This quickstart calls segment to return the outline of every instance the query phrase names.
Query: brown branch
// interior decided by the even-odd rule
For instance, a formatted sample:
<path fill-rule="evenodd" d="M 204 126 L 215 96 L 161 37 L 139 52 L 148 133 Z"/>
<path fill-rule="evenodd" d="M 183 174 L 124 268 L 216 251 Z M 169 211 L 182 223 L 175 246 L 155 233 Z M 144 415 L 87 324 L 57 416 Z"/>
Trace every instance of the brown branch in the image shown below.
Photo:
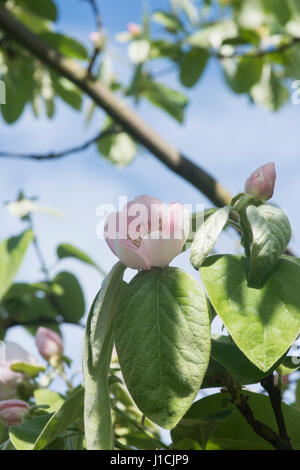
<path fill-rule="evenodd" d="M 290 442 L 283 438 L 279 435 L 270 427 L 264 423 L 256 419 L 250 406 L 248 402 L 248 397 L 244 395 L 242 390 L 240 386 L 233 381 L 232 377 L 228 375 L 228 376 L 221 378 L 226 388 L 230 394 L 232 402 L 243 416 L 256 434 L 271 445 L 277 450 L 293 450 Z"/>
<path fill-rule="evenodd" d="M 7 11 L 5 7 L 0 5 L 0 28 L 44 63 L 79 87 L 85 93 L 99 106 L 103 109 L 130 134 L 169 168 L 188 181 L 207 196 L 216 206 L 221 207 L 230 203 L 231 195 L 223 186 L 204 170 L 185 157 L 172 145 L 167 142 L 143 120 L 122 101 L 104 84 L 100 80 L 96 81 L 87 76 L 86 70 L 73 61 L 64 57 L 56 50 L 50 47 L 38 36 L 31 31 Z"/>
<path fill-rule="evenodd" d="M 88 76 L 85 70 L 75 62 L 63 56 L 25 26 L 9 12 L 4 6 L 0 5 L 0 28 L 30 52 L 37 58 L 64 77 L 68 79 L 91 98 L 95 103 L 103 109 L 126 131 L 153 154 L 156 158 L 203 193 L 215 206 L 220 207 L 230 204 L 232 197 L 228 190 L 222 186 L 219 182 L 203 169 L 184 156 L 171 144 L 166 141 L 137 114 L 133 111 L 121 100 L 103 83 L 99 80 L 95 80 Z M 293 255 L 289 250 L 288 254 Z"/>
<path fill-rule="evenodd" d="M 233 54 L 228 56 L 221 53 L 218 53 L 214 55 L 221 60 L 226 59 L 231 59 L 236 58 L 238 59 L 247 58 L 247 59 L 263 57 L 267 55 L 270 55 L 280 53 L 285 51 L 295 46 L 295 45 L 300 43 L 300 37 L 294 37 L 290 39 L 290 41 L 272 49 L 256 49 L 249 52 L 245 53 L 234 52 Z"/>
<path fill-rule="evenodd" d="M 0 151 L 0 158 L 9 158 L 26 159 L 41 160 L 56 159 L 64 157 L 72 154 L 81 152 L 85 150 L 93 144 L 99 141 L 104 138 L 121 132 L 122 130 L 121 126 L 115 125 L 99 133 L 94 137 L 83 143 L 75 147 L 72 147 L 56 153 L 52 152 L 45 154 L 35 154 L 21 153 L 5 151 Z"/>
<path fill-rule="evenodd" d="M 274 382 L 274 378 L 273 374 L 272 374 L 262 380 L 261 384 L 265 389 L 268 393 L 272 406 L 276 420 L 280 437 L 290 446 L 290 450 L 292 450 L 292 447 L 290 443 L 290 438 L 288 435 L 286 426 L 283 414 L 282 407 L 281 392 L 279 386 L 276 386 Z"/>

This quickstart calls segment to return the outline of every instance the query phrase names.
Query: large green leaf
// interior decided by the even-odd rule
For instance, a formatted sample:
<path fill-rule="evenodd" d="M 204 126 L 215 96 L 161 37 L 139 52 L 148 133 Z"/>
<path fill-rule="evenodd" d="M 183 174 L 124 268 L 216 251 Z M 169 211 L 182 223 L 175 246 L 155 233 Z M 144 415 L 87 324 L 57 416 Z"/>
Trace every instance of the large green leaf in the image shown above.
<path fill-rule="evenodd" d="M 0 243 L 0 258 L 1 262 L 0 265 L 0 301 L 9 288 L 20 266 L 26 251 L 29 244 L 33 239 L 33 234 L 31 230 L 27 230 L 19 236 L 13 237 L 5 240 Z"/>
<path fill-rule="evenodd" d="M 275 263 L 286 249 L 291 237 L 291 229 L 289 221 L 283 211 L 273 206 L 265 204 L 258 207 L 253 206 L 249 206 L 246 211 L 249 222 L 251 227 L 253 239 L 251 254 L 251 260 L 249 278 L 251 284 L 259 287 L 267 278 L 272 271 Z"/>
<path fill-rule="evenodd" d="M 123 274 L 126 267 L 118 262 L 104 280 L 101 288 L 94 301 L 88 318 L 85 335 L 83 358 L 83 366 L 85 390 L 85 408 L 84 412 L 85 430 L 85 436 L 88 450 L 110 450 L 114 449 L 113 440 L 108 377 L 114 338 L 113 326 L 115 313 L 119 303 L 121 293 Z"/>
<path fill-rule="evenodd" d="M 205 68 L 209 55 L 208 51 L 204 49 L 198 48 L 192 48 L 185 54 L 180 64 L 180 79 L 182 84 L 187 87 L 193 87 L 197 83 L 201 76 Z"/>
<path fill-rule="evenodd" d="M 76 247 L 72 245 L 67 243 L 64 243 L 57 246 L 57 255 L 59 259 L 67 258 L 71 257 L 79 260 L 94 267 L 103 275 L 105 275 L 105 273 L 101 267 L 97 264 L 85 253 Z"/>
<path fill-rule="evenodd" d="M 129 284 L 120 304 L 116 320 L 116 345 L 123 376 L 129 392 L 140 410 L 150 419 L 160 426 L 167 428 L 173 428 L 193 401 L 201 385 L 208 364 L 210 348 L 210 325 L 207 300 L 200 283 L 178 268 L 154 268 L 149 271 L 140 272 Z"/>
<path fill-rule="evenodd" d="M 285 354 L 300 332 L 300 268 L 297 264 L 281 258 L 275 266 L 272 274 L 268 279 L 262 289 L 249 288 L 247 278 L 249 267 L 249 262 L 246 258 L 230 255 L 223 256 L 213 256 L 204 261 L 200 273 L 210 299 L 216 311 L 221 318 L 236 344 L 247 357 L 252 362 L 263 371 L 267 371 Z"/>
<path fill-rule="evenodd" d="M 221 449 L 228 450 L 270 450 L 274 448 L 264 440 L 258 436 L 248 424 L 242 414 L 233 406 L 229 393 L 220 393 L 203 398 L 194 403 L 190 409 L 172 432 L 172 437 L 175 443 L 188 438 L 199 443 L 205 449 L 207 441 L 216 445 Z M 269 399 L 267 396 L 246 391 L 242 393 L 248 397 L 248 402 L 256 419 L 271 427 L 277 433 L 277 427 L 273 410 Z M 287 426 L 288 434 L 291 438 L 291 443 L 295 449 L 300 449 L 300 436 L 299 425 L 300 413 L 296 408 L 287 405 L 283 402 L 282 407 L 285 420 Z"/>
<path fill-rule="evenodd" d="M 242 385 L 252 384 L 260 381 L 265 377 L 271 374 L 276 367 L 276 364 L 269 370 L 265 372 L 258 368 L 251 362 L 247 358 L 236 345 L 229 336 L 219 335 L 221 336 L 213 336 L 211 347 L 211 357 L 223 366 L 233 377 L 235 381 Z"/>
<path fill-rule="evenodd" d="M 230 207 L 226 207 L 217 210 L 205 220 L 205 221 L 199 228 L 194 238 L 191 248 L 190 258 L 191 262 L 195 269 L 199 269 L 205 259 L 213 248 L 218 238 L 225 226 L 228 220 L 230 212 Z"/>

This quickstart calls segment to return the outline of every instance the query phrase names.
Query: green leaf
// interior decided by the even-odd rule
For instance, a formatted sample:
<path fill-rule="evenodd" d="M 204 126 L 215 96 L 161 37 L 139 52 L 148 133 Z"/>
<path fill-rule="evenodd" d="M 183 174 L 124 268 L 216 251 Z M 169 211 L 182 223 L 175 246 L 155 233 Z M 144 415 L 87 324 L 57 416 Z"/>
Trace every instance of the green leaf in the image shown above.
<path fill-rule="evenodd" d="M 162 109 L 169 114 L 179 122 L 182 123 L 184 119 L 184 110 L 188 103 L 186 96 L 179 92 L 171 89 L 160 83 L 148 80 L 147 84 L 143 92 L 143 96 L 144 96 L 153 104 L 158 107 Z"/>
<path fill-rule="evenodd" d="M 51 390 L 42 388 L 34 391 L 34 398 L 37 405 L 48 405 L 49 407 L 47 410 L 47 412 L 51 413 L 55 412 L 62 406 L 65 401 L 65 399 L 59 394 Z"/>
<path fill-rule="evenodd" d="M 278 21 L 281 25 L 284 25 L 290 20 L 291 16 L 291 10 L 288 1 L 276 0 L 262 0 L 262 2 L 267 12 L 268 12 L 275 16 Z"/>
<path fill-rule="evenodd" d="M 62 272 L 57 274 L 53 280 L 54 283 L 59 285 L 62 289 L 62 295 L 56 295 L 55 300 L 61 314 L 65 320 L 73 322 L 78 322 L 83 316 L 85 312 L 85 304 L 83 292 L 81 287 L 76 277 L 72 274 L 68 272 Z"/>
<path fill-rule="evenodd" d="M 13 362 L 15 363 L 11 364 L 10 369 L 16 372 L 20 372 L 26 374 L 28 377 L 35 378 L 42 372 L 45 372 L 45 367 L 38 365 L 20 362 Z"/>
<path fill-rule="evenodd" d="M 191 214 L 190 217 L 190 225 L 189 223 L 190 229 L 189 234 L 187 238 L 186 242 L 182 250 L 183 251 L 185 251 L 190 248 L 194 239 L 195 235 L 197 232 L 199 228 L 212 214 L 218 210 L 213 208 L 212 209 L 208 209 L 201 212 L 196 212 Z"/>
<path fill-rule="evenodd" d="M 212 46 L 215 47 L 218 43 L 218 47 L 225 40 L 231 38 L 235 38 L 238 33 L 237 25 L 231 20 L 226 20 L 224 21 L 218 22 L 200 29 L 190 36 L 187 37 L 186 42 L 193 46 L 202 48 L 206 49 Z"/>
<path fill-rule="evenodd" d="M 40 433 L 35 442 L 32 450 L 40 450 L 44 448 L 56 439 L 56 437 L 64 431 L 78 419 L 82 418 L 83 414 L 83 410 L 84 390 L 81 386 L 77 389 L 75 389 L 62 405 L 58 409 L 52 416 Z"/>
<path fill-rule="evenodd" d="M 117 134 L 111 135 L 103 138 L 98 141 L 97 146 L 99 153 L 110 161 L 116 166 L 123 167 L 129 164 L 133 159 L 136 154 L 137 150 L 136 144 L 129 134 L 122 132 Z M 107 120 L 104 130 L 112 124 L 111 120 Z"/>
<path fill-rule="evenodd" d="M 270 64 L 265 64 L 263 69 L 263 73 L 260 82 L 253 86 L 251 90 L 251 97 L 255 103 L 259 104 L 268 109 L 272 111 L 275 111 L 282 107 L 289 99 L 290 95 L 289 91 L 283 84 L 281 78 L 276 75 L 272 68 Z"/>
<path fill-rule="evenodd" d="M 61 244 L 57 247 L 57 255 L 59 259 L 67 258 L 69 257 L 77 259 L 96 268 L 101 274 L 105 276 L 105 273 L 103 269 L 98 265 L 86 254 L 73 245 L 65 243 Z"/>
<path fill-rule="evenodd" d="M 113 438 L 108 377 L 114 338 L 114 330 L 113 326 L 115 313 L 119 303 L 121 292 L 122 282 L 125 266 L 118 262 L 103 281 L 102 286 L 93 303 L 87 322 L 84 345 L 83 358 L 83 366 L 85 389 L 85 409 L 84 413 L 85 429 L 85 436 L 88 450 L 113 450 Z"/>
<path fill-rule="evenodd" d="M 6 73 L 1 76 L 5 86 L 6 104 L 1 105 L 1 109 L 2 115 L 7 124 L 11 124 L 17 121 L 22 114 L 28 101 L 31 99 L 33 91 L 33 68 L 31 63 L 22 59 L 16 59 L 12 64 L 8 61 L 8 69 Z"/>
<path fill-rule="evenodd" d="M 300 291 L 299 287 L 300 267 L 296 264 L 280 258 L 271 274 L 262 289 L 249 288 L 247 278 L 249 267 L 249 261 L 243 257 L 227 255 L 224 256 L 212 256 L 205 261 L 200 270 L 201 277 L 214 308 L 223 321 L 234 341 L 251 362 L 263 371 L 267 371 L 285 354 L 300 332 Z"/>
<path fill-rule="evenodd" d="M 179 18 L 174 14 L 166 12 L 159 10 L 158 10 L 154 12 L 152 17 L 154 21 L 162 25 L 170 32 L 175 33 L 179 31 L 183 30 L 183 26 Z"/>
<path fill-rule="evenodd" d="M 11 426 L 9 429 L 9 436 L 11 441 L 17 450 L 33 450 L 35 443 L 43 429 L 51 418 L 52 415 L 48 413 L 32 419 L 25 420 L 18 426 Z"/>
<path fill-rule="evenodd" d="M 193 401 L 198 392 L 208 364 L 210 348 L 210 325 L 207 300 L 200 283 L 178 268 L 154 268 L 149 271 L 140 272 L 129 284 L 119 307 L 115 327 L 117 353 L 126 385 L 133 399 L 144 415 L 157 424 L 168 429 L 174 427 Z"/>
<path fill-rule="evenodd" d="M 257 435 L 246 421 L 242 414 L 237 410 L 231 402 L 231 396 L 227 393 L 219 393 L 201 399 L 195 402 L 177 426 L 172 432 L 172 438 L 175 443 L 184 438 L 189 438 L 200 444 L 202 448 L 206 448 L 208 441 L 213 444 L 224 450 L 275 450 L 270 444 Z M 277 434 L 277 427 L 273 410 L 269 398 L 264 395 L 245 391 L 242 393 L 248 397 L 248 403 L 256 419 L 264 423 L 273 429 Z M 291 444 L 296 449 L 300 449 L 300 435 L 298 422 L 300 418 L 300 412 L 295 408 L 282 402 L 282 407 L 288 433 L 291 438 Z"/>
<path fill-rule="evenodd" d="M 209 57 L 209 53 L 207 50 L 199 48 L 193 48 L 185 54 L 180 64 L 180 79 L 182 84 L 186 87 L 193 87 L 197 83 L 201 76 L 204 70 L 207 63 Z"/>
<path fill-rule="evenodd" d="M 190 260 L 195 269 L 199 269 L 205 259 L 213 248 L 217 240 L 225 226 L 228 220 L 230 212 L 230 207 L 226 207 L 216 210 L 200 227 L 195 236 L 191 247 Z"/>
<path fill-rule="evenodd" d="M 45 32 L 39 35 L 45 41 L 51 46 L 55 48 L 62 54 L 68 57 L 73 58 L 84 60 L 88 60 L 88 53 L 85 47 L 81 43 L 76 40 L 72 38 L 59 33 L 49 32 Z"/>
<path fill-rule="evenodd" d="M 53 22 L 57 20 L 57 11 L 55 3 L 51 0 L 44 0 L 40 1 L 34 0 L 17 0 L 16 4 L 27 10 L 35 15 L 36 15 L 45 19 Z"/>
<path fill-rule="evenodd" d="M 283 211 L 271 205 L 264 204 L 258 207 L 252 206 L 248 206 L 246 213 L 251 227 L 253 239 L 251 254 L 251 258 L 249 278 L 249 282 L 254 286 L 258 287 L 265 281 L 272 271 L 274 266 L 278 259 L 285 251 L 291 238 L 291 229 L 289 221 Z"/>
<path fill-rule="evenodd" d="M 0 301 L 9 288 L 22 262 L 23 258 L 30 243 L 33 239 L 33 234 L 31 230 L 26 230 L 28 231 L 23 232 L 20 236 L 12 237 L 1 242 L 0 245 L 0 257 L 1 261 L 0 266 Z"/>
<path fill-rule="evenodd" d="M 212 336 L 211 353 L 211 357 L 220 363 L 233 377 L 235 381 L 241 385 L 246 385 L 260 382 L 263 378 L 271 374 L 276 366 L 265 372 L 258 368 L 251 362 L 247 358 L 236 345 L 229 336 Z"/>
<path fill-rule="evenodd" d="M 227 83 L 231 88 L 234 92 L 240 94 L 249 92 L 254 85 L 259 82 L 262 75 L 264 61 L 260 58 L 251 57 L 249 58 L 244 57 L 244 58 L 239 59 L 237 64 L 235 59 L 229 59 L 223 60 L 224 73 L 225 79 Z"/>
<path fill-rule="evenodd" d="M 56 94 L 64 101 L 76 110 L 80 111 L 82 107 L 82 95 L 80 90 L 69 80 L 63 77 L 59 77 L 52 73 L 51 75 L 53 82 L 53 87 Z"/>

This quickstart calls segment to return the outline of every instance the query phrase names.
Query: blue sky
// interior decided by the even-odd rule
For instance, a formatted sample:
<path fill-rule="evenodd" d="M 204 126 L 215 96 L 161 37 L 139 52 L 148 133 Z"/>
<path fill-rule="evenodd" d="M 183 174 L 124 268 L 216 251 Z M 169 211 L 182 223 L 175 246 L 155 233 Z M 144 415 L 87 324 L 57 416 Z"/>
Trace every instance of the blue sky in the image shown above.
<path fill-rule="evenodd" d="M 290 104 L 275 115 L 249 104 L 247 97 L 233 95 L 224 85 L 218 63 L 211 61 L 200 83 L 190 91 L 185 90 L 190 100 L 184 125 L 180 126 L 162 112 L 143 102 L 138 111 L 150 124 L 184 153 L 211 173 L 234 194 L 242 190 L 244 181 L 252 171 L 265 162 L 275 161 L 278 175 L 274 200 L 289 214 L 294 232 L 292 246 L 296 253 L 300 253 L 300 223 L 298 215 L 299 193 L 299 106 Z M 118 170 L 105 160 L 92 147 L 86 152 L 53 162 L 37 162 L 0 159 L 0 202 L 14 199 L 21 188 L 29 196 L 38 195 L 41 202 L 64 212 L 64 218 L 54 218 L 44 215 L 36 215 L 34 219 L 43 252 L 50 267 L 55 261 L 55 247 L 62 241 L 72 243 L 85 251 L 108 271 L 116 260 L 103 241 L 96 239 L 96 208 L 101 203 L 117 203 L 118 195 L 127 195 L 130 200 L 142 192 L 166 201 L 211 205 L 198 191 L 179 177 L 173 174 L 145 150 L 140 151 L 138 156 L 130 166 L 122 170 Z M 89 129 L 85 126 L 84 117 L 63 104 L 59 104 L 54 120 L 36 119 L 28 109 L 16 125 L 9 126 L 0 120 L 0 149 L 28 152 L 47 152 L 61 149 L 78 144 L 92 136 L 99 130 L 103 117 L 101 113 L 97 114 Z M 119 46 L 113 40 L 116 33 L 125 29 L 129 21 L 140 22 L 142 2 L 137 0 L 100 1 L 103 24 L 112 41 L 112 46 L 118 50 Z M 59 0 L 60 18 L 58 28 L 88 43 L 88 35 L 94 28 L 93 19 L 86 2 L 78 0 L 63 1 Z M 61 270 L 70 270 L 78 276 L 84 288 L 87 309 L 100 286 L 101 280 L 96 271 L 69 259 L 54 267 L 53 274 Z M 74 370 L 80 369 L 82 332 L 78 327 L 64 327 L 67 354 L 74 357 Z M 18 281 L 36 281 L 41 275 L 34 251 L 30 249 L 18 275 Z M 0 210 L 0 239 L 19 232 L 24 228 L 23 224 L 8 214 L 1 203 Z M 19 342 L 30 351 L 36 352 L 32 338 L 20 328 L 16 328 L 9 333 L 9 338 Z M 237 251 L 238 240 L 234 233 L 226 233 L 217 244 L 218 251 Z M 172 264 L 185 269 L 197 278 L 197 274 L 188 263 L 188 254 L 182 254 Z M 180 87 L 177 77 L 170 74 L 162 81 L 172 87 Z M 151 10 L 166 5 L 167 1 L 150 0 Z M 117 64 L 117 70 L 128 76 L 128 69 L 121 64 Z M 125 49 L 119 49 L 124 56 Z"/>

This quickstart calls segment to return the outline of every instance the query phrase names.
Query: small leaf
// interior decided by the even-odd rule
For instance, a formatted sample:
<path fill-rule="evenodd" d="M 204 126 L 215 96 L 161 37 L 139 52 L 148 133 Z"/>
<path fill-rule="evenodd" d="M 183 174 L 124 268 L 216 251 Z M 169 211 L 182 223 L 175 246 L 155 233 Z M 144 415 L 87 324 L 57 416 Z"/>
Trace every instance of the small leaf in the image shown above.
<path fill-rule="evenodd" d="M 297 264 L 280 258 L 275 266 L 273 272 L 264 285 L 262 289 L 253 288 L 248 286 L 248 278 L 249 262 L 247 258 L 229 255 L 222 256 L 212 256 L 206 259 L 200 270 L 201 278 L 204 284 L 211 302 L 217 313 L 221 318 L 237 346 L 253 364 L 263 371 L 267 371 L 274 366 L 287 351 L 300 333 L 300 268 Z"/>
<path fill-rule="evenodd" d="M 77 259 L 96 268 L 101 274 L 105 276 L 105 273 L 103 269 L 99 266 L 86 254 L 80 250 L 76 247 L 70 244 L 64 243 L 65 244 L 60 244 L 57 248 L 57 255 L 59 259 L 67 258 L 69 257 Z"/>
<path fill-rule="evenodd" d="M 235 59 L 227 59 L 223 61 L 225 79 L 227 83 L 231 88 L 234 92 L 240 94 L 249 92 L 254 85 L 259 82 L 262 75 L 264 61 L 260 58 L 251 57 L 249 58 L 241 58 L 235 65 Z"/>
<path fill-rule="evenodd" d="M 72 38 L 59 33 L 49 32 L 45 32 L 40 34 L 41 38 L 45 41 L 51 46 L 57 49 L 62 54 L 68 57 L 73 58 L 84 60 L 88 60 L 88 54 L 86 49 L 81 43 L 76 40 Z"/>
<path fill-rule="evenodd" d="M 118 262 L 104 280 L 91 308 L 87 323 L 85 335 L 83 357 L 83 368 L 85 388 L 85 403 L 84 408 L 85 436 L 88 450 L 113 450 L 113 438 L 108 377 L 114 338 L 113 326 L 115 313 L 120 301 L 122 282 L 125 266 Z"/>
<path fill-rule="evenodd" d="M 179 18 L 174 14 L 166 12 L 159 10 L 157 10 L 157 11 L 153 13 L 153 20 L 162 25 L 170 32 L 175 33 L 182 30 L 183 26 Z"/>
<path fill-rule="evenodd" d="M 24 256 L 29 244 L 33 239 L 33 234 L 31 230 L 27 230 L 19 236 L 13 237 L 5 240 L 0 243 L 0 257 L 1 261 L 0 266 L 0 301 L 11 285 L 14 278 L 20 266 Z"/>
<path fill-rule="evenodd" d="M 62 272 L 57 274 L 53 280 L 54 283 L 59 285 L 62 289 L 63 293 L 55 296 L 55 301 L 59 309 L 61 314 L 66 320 L 74 322 L 78 322 L 83 316 L 85 312 L 85 304 L 83 292 L 81 287 L 76 277 L 72 273 L 66 272 Z"/>
<path fill-rule="evenodd" d="M 201 76 L 205 68 L 209 55 L 208 51 L 204 49 L 197 48 L 193 48 L 185 54 L 180 64 L 180 79 L 182 84 L 186 87 L 193 87 L 197 83 Z"/>
<path fill-rule="evenodd" d="M 198 392 L 208 364 L 210 348 L 210 325 L 207 300 L 200 284 L 194 279 L 178 268 L 154 268 L 139 273 L 129 284 L 119 306 L 115 324 L 116 346 L 123 376 L 127 387 L 133 399 L 143 414 L 160 426 L 169 429 L 175 426 L 178 421 L 190 406 Z"/>
<path fill-rule="evenodd" d="M 291 229 L 289 221 L 285 214 L 279 209 L 273 206 L 265 204 L 258 207 L 253 206 L 249 206 L 246 212 L 251 228 L 253 237 L 253 241 L 251 253 L 251 262 L 250 267 L 249 280 L 253 286 L 259 286 L 265 281 L 272 271 L 274 266 L 278 259 L 286 249 L 291 237 Z"/>
<path fill-rule="evenodd" d="M 137 150 L 136 145 L 133 139 L 126 132 L 122 132 L 115 135 L 108 136 L 100 139 L 97 145 L 98 150 L 101 154 L 115 165 L 119 167 L 123 167 L 129 164 L 133 159 L 136 154 Z"/>
<path fill-rule="evenodd" d="M 169 114 L 179 122 L 182 123 L 184 119 L 184 110 L 188 103 L 188 101 L 185 95 L 175 90 L 171 89 L 160 83 L 149 80 L 143 92 L 143 96 L 144 96 L 153 104 L 158 107 L 162 109 Z"/>
<path fill-rule="evenodd" d="M 15 363 L 11 364 L 10 369 L 16 372 L 20 372 L 26 374 L 28 377 L 35 378 L 42 372 L 45 372 L 45 367 L 39 365 L 31 364 L 20 362 L 13 362 Z"/>
<path fill-rule="evenodd" d="M 225 226 L 228 220 L 230 212 L 230 207 L 225 207 L 216 211 L 201 225 L 196 234 L 193 241 L 191 248 L 190 260 L 195 269 L 199 269 L 205 259 L 213 248 L 218 238 Z"/>

